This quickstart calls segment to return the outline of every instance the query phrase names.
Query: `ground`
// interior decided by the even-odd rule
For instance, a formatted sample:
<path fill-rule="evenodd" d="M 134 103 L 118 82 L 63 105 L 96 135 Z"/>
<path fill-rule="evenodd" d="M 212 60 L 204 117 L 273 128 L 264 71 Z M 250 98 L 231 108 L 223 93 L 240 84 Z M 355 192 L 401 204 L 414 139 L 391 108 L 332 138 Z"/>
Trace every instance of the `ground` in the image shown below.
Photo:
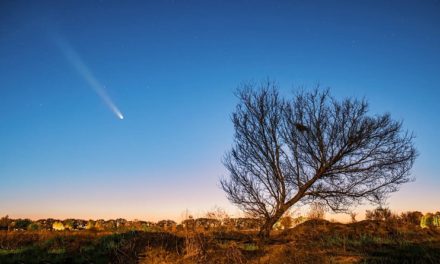
<path fill-rule="evenodd" d="M 0 263 L 158 263 L 220 263 L 260 263 L 274 264 L 289 263 L 440 263 L 440 229 L 423 229 L 416 225 L 407 225 L 399 223 L 379 221 L 365 221 L 349 224 L 334 223 L 323 220 L 310 220 L 291 229 L 280 231 L 274 231 L 269 241 L 263 244 L 257 239 L 256 232 L 221 230 L 206 232 L 151 232 L 133 231 L 121 233 L 81 231 L 0 231 Z"/>

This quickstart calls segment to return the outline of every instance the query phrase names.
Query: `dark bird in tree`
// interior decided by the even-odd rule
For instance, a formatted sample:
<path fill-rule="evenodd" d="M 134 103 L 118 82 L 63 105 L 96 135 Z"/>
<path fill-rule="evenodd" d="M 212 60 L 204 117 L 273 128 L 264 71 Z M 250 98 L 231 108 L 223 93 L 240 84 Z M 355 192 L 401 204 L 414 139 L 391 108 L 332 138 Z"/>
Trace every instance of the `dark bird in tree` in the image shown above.
<path fill-rule="evenodd" d="M 240 100 L 231 118 L 235 129 L 233 148 L 225 155 L 223 162 L 230 175 L 221 180 L 221 185 L 229 200 L 247 213 L 263 220 L 259 235 L 264 239 L 268 237 L 273 226 L 292 205 L 314 202 L 322 203 L 335 212 L 348 212 L 351 207 L 366 200 L 375 203 L 382 203 L 389 193 L 397 191 L 400 185 L 411 180 L 410 171 L 417 155 L 412 134 L 402 130 L 402 123 L 392 120 L 389 114 L 368 116 L 368 105 L 365 100 L 345 99 L 340 101 L 331 97 L 328 90 L 296 93 L 291 100 L 285 100 L 279 95 L 276 83 L 266 82 L 257 87 L 253 84 L 246 84 L 238 90 L 237 95 Z"/>
<path fill-rule="evenodd" d="M 307 132 L 308 130 L 308 128 L 302 124 L 299 123 L 295 123 L 295 126 L 298 131 L 303 132 Z"/>

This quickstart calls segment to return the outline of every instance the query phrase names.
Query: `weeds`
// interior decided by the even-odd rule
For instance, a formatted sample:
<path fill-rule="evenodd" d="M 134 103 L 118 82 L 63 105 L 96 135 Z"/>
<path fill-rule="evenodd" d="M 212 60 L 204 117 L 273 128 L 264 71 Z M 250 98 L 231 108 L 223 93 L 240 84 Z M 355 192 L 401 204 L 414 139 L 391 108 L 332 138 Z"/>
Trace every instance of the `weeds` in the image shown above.
<path fill-rule="evenodd" d="M 281 231 L 265 244 L 259 244 L 256 233 L 241 231 L 221 231 L 209 232 L 181 231 L 173 232 L 133 231 L 121 233 L 82 231 L 63 231 L 59 232 L 39 231 L 0 231 L 0 263 L 133 263 L 164 264 L 168 263 L 185 264 L 196 263 L 235 264 L 327 263 L 440 263 L 440 232 L 429 229 L 422 229 L 418 226 L 408 227 L 390 226 L 380 221 L 362 221 L 346 225 L 319 220 L 314 220 L 300 224 L 293 229 Z"/>

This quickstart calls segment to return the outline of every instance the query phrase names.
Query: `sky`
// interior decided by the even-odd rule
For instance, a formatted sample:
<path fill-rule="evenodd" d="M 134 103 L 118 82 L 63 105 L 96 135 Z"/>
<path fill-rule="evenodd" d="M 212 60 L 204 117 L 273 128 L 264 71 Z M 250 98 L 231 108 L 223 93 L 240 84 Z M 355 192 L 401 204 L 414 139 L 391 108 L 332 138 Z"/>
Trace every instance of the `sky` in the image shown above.
<path fill-rule="evenodd" d="M 369 101 L 371 115 L 390 112 L 393 119 L 404 121 L 404 127 L 416 135 L 415 144 L 420 154 L 411 173 L 417 181 L 403 185 L 399 192 L 392 194 L 387 204 L 395 212 L 411 210 L 438 211 L 440 179 L 439 175 L 440 123 L 440 1 L 429 1 L 164 1 L 0 1 L 0 216 L 39 218 L 118 218 L 156 220 L 167 218 L 180 220 L 186 209 L 197 217 L 218 206 L 237 216 L 240 211 L 228 202 L 219 185 L 219 179 L 227 174 L 220 160 L 233 143 L 233 129 L 230 116 L 238 101 L 233 92 L 242 82 L 269 79 L 279 82 L 281 94 L 288 97 L 298 88 L 329 87 L 336 98 L 364 97 Z M 367 204 L 353 209 L 361 213 L 374 207 Z M 341 219 L 347 216 L 329 215 Z"/>

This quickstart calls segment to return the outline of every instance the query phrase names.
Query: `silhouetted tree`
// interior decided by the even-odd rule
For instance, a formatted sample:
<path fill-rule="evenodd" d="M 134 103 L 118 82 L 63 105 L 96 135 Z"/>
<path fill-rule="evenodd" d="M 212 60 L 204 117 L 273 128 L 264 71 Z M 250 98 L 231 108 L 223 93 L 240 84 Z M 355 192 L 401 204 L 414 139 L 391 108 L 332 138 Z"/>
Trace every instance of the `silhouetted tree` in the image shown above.
<path fill-rule="evenodd" d="M 368 112 L 368 105 L 365 100 L 347 99 L 339 101 L 331 97 L 328 90 L 322 92 L 317 89 L 312 92 L 303 92 L 296 94 L 290 102 L 280 97 L 275 82 L 266 82 L 257 87 L 253 84 L 245 84 L 238 90 L 237 95 L 240 100 L 231 118 L 235 129 L 234 144 L 231 150 L 226 153 L 223 162 L 229 173 L 229 177 L 221 179 L 221 185 L 229 200 L 251 215 L 262 218 L 264 222 L 260 230 L 261 238 L 267 238 L 273 226 L 291 206 L 300 203 L 320 202 L 336 212 L 346 212 L 353 205 L 366 199 L 372 202 L 382 202 L 390 192 L 397 191 L 400 184 L 410 181 L 410 170 L 417 155 L 413 142 L 413 136 L 402 129 L 402 123 L 392 120 L 389 114 L 370 116 Z"/>
<path fill-rule="evenodd" d="M 27 230 L 28 226 L 33 222 L 29 219 L 17 219 L 16 221 L 15 219 L 14 229 L 25 230 Z"/>
<path fill-rule="evenodd" d="M 379 207 L 371 211 L 370 210 L 366 210 L 365 216 L 366 220 L 373 220 L 386 221 L 390 220 L 393 216 L 393 215 L 389 208 L 388 208 Z"/>
<path fill-rule="evenodd" d="M 402 212 L 400 218 L 403 223 L 415 225 L 419 225 L 422 217 L 423 217 L 423 214 L 421 212 L 417 211 L 412 211 L 407 212 Z"/>
<path fill-rule="evenodd" d="M 5 216 L 1 218 L 0 219 L 0 230 L 8 230 L 9 226 L 11 222 L 11 220 L 7 214 L 6 216 Z"/>

